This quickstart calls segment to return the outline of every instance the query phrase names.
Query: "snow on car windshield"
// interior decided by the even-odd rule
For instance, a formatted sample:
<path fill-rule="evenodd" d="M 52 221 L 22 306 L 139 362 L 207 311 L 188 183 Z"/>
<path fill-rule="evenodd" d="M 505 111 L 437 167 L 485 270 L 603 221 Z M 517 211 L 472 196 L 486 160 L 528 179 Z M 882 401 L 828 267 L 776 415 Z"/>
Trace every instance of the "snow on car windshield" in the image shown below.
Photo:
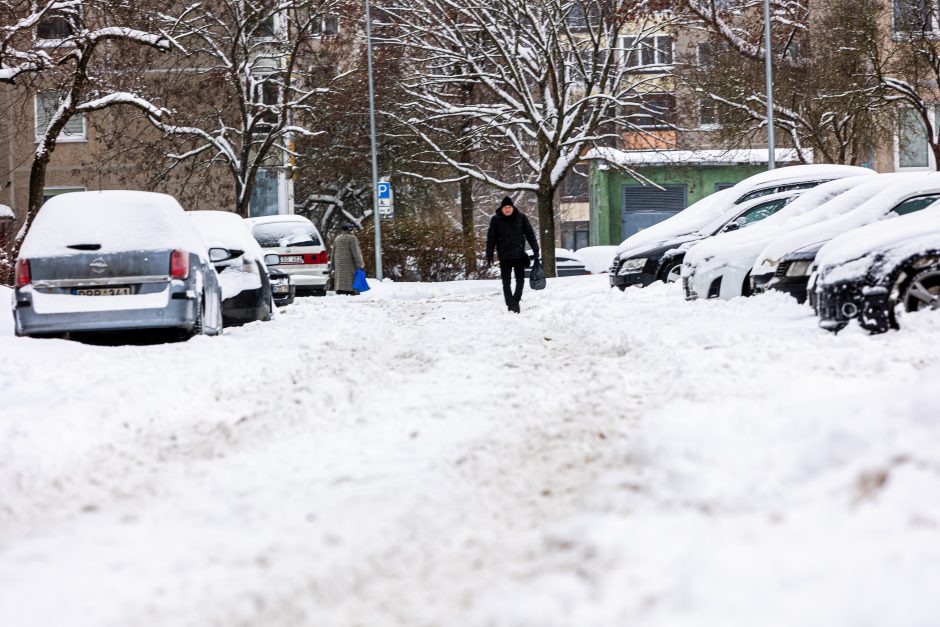
<path fill-rule="evenodd" d="M 200 236 L 186 217 L 182 208 L 172 196 L 149 192 L 114 190 L 63 194 L 52 198 L 40 209 L 24 240 L 21 253 L 24 258 L 72 255 L 79 250 L 105 253 L 126 251 L 182 249 L 206 258 L 206 247 Z"/>
<path fill-rule="evenodd" d="M 318 246 L 322 245 L 319 235 L 313 226 L 302 222 L 290 221 L 257 224 L 251 231 L 262 248 L 273 248 L 291 246 Z"/>

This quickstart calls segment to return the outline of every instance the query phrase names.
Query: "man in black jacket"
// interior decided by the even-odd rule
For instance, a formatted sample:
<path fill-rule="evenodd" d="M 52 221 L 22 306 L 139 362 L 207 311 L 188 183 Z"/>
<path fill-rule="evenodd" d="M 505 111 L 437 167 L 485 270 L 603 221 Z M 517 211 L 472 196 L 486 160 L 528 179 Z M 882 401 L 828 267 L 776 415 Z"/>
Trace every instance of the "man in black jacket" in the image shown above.
<path fill-rule="evenodd" d="M 529 259 L 526 253 L 526 240 L 530 245 L 536 260 L 539 256 L 539 247 L 535 233 L 527 216 L 516 209 L 511 198 L 506 197 L 491 220 L 488 232 L 486 256 L 488 264 L 493 264 L 494 250 L 498 254 L 505 301 L 510 312 L 520 313 L 521 298 L 524 286 L 524 271 L 529 265 Z M 511 277 L 514 273 L 516 282 L 515 291 L 511 290 Z"/>

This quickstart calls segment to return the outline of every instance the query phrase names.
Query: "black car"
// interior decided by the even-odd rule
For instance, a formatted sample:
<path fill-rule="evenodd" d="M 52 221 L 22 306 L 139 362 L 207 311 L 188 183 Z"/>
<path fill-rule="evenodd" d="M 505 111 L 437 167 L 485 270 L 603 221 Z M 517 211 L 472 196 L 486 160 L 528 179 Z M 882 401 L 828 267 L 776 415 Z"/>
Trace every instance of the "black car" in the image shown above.
<path fill-rule="evenodd" d="M 697 242 L 720 233 L 734 231 L 757 221 L 778 211 L 799 193 L 799 189 L 766 196 L 767 200 L 760 200 L 761 196 L 742 203 L 739 211 L 718 222 L 718 226 L 676 236 L 660 242 L 652 248 L 623 257 L 619 255 L 615 258 L 610 271 L 610 285 L 624 290 L 631 286 L 645 287 L 656 281 L 670 282 L 679 280 L 681 268 L 688 248 Z"/>
<path fill-rule="evenodd" d="M 848 244 L 854 245 L 853 255 L 840 251 L 841 257 L 833 264 L 829 258 L 820 259 L 819 275 L 816 284 L 816 308 L 822 328 L 838 332 L 855 319 L 863 329 L 873 333 L 881 333 L 899 326 L 899 315 L 926 309 L 940 311 L 940 205 L 928 210 L 859 229 L 850 234 L 853 238 Z M 887 227 L 881 234 L 874 227 Z"/>
<path fill-rule="evenodd" d="M 752 276 L 752 289 L 754 293 L 761 293 L 768 290 L 774 290 L 786 293 L 794 297 L 798 303 L 806 303 L 808 296 L 807 286 L 814 266 L 815 257 L 825 242 L 822 242 L 808 246 L 784 256 L 781 260 L 774 273 Z"/>
<path fill-rule="evenodd" d="M 283 307 L 293 303 L 296 295 L 296 288 L 291 279 L 290 275 L 275 268 L 268 267 L 268 274 L 271 287 L 274 304 L 279 307 Z"/>

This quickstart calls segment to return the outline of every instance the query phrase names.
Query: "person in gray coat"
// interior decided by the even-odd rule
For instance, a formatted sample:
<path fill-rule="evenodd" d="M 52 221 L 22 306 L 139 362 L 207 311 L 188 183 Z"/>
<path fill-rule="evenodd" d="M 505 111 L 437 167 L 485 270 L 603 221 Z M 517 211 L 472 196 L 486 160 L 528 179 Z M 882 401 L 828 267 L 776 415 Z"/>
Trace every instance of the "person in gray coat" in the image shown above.
<path fill-rule="evenodd" d="M 348 222 L 340 226 L 343 232 L 334 239 L 332 257 L 334 272 L 334 287 L 337 294 L 346 295 L 356 295 L 360 293 L 352 288 L 357 269 L 364 269 L 364 261 L 359 242 L 356 236 L 352 233 L 354 226 Z"/>

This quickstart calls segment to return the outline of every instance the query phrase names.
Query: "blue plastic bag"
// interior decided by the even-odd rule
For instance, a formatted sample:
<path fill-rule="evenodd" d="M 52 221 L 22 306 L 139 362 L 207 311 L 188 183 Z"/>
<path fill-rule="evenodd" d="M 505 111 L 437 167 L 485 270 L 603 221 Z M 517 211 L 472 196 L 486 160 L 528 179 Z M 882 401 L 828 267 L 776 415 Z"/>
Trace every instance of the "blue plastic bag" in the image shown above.
<path fill-rule="evenodd" d="M 359 292 L 367 292 L 370 288 L 364 270 L 360 268 L 356 272 L 353 284 L 353 289 Z"/>

